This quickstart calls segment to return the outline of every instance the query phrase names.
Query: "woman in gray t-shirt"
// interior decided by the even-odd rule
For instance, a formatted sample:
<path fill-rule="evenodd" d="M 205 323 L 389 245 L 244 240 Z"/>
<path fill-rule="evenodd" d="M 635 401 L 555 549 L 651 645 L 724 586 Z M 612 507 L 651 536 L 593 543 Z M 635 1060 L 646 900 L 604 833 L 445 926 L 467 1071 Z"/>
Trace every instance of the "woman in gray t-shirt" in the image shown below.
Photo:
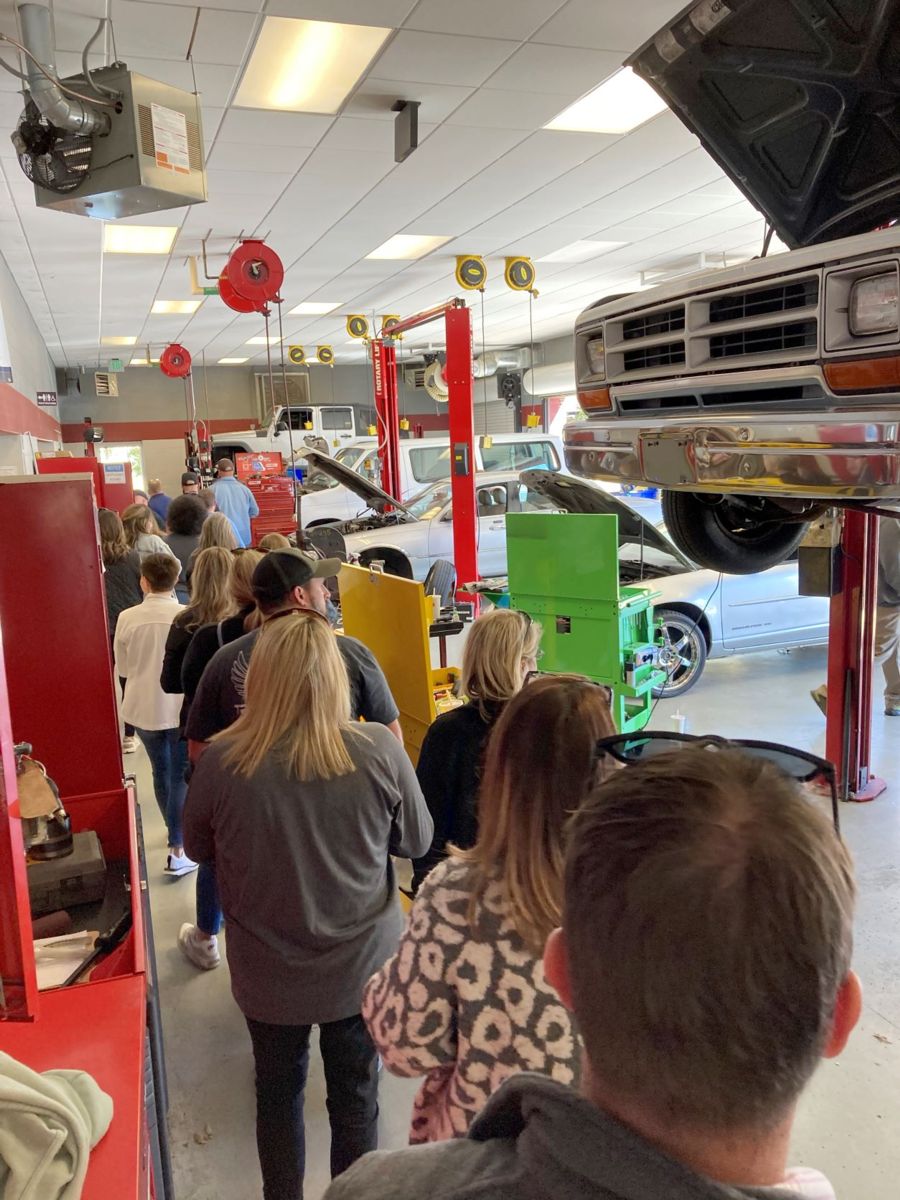
<path fill-rule="evenodd" d="M 301 1194 L 305 1157 L 301 1114 L 308 1061 L 310 1026 L 319 1024 L 332 1134 L 331 1174 L 339 1174 L 377 1143 L 377 1054 L 360 1015 L 361 991 L 368 977 L 395 949 L 403 925 L 390 855 L 415 858 L 429 846 L 433 827 L 411 764 L 395 736 L 381 725 L 351 722 L 347 671 L 326 619 L 311 610 L 292 610 L 270 620 L 259 635 L 246 677 L 246 706 L 235 724 L 217 736 L 196 766 L 183 816 L 186 851 L 199 862 L 214 859 L 227 926 L 227 950 L 233 994 L 249 1026 L 256 1064 L 257 1138 L 266 1198 Z"/>

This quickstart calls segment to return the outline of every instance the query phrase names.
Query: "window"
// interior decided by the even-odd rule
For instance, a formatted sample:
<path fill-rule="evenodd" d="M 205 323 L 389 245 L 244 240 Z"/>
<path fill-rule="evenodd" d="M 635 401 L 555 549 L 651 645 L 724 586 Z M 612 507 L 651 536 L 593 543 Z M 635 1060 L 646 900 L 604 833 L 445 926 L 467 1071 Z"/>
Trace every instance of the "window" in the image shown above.
<path fill-rule="evenodd" d="M 477 510 L 478 517 L 500 517 L 506 515 L 508 497 L 505 485 L 498 485 L 486 486 L 478 489 L 476 494 Z"/>
<path fill-rule="evenodd" d="M 307 425 L 312 426 L 312 409 L 298 408 L 292 408 L 288 410 L 290 421 L 290 427 L 292 431 L 300 431 L 307 432 Z M 284 418 L 284 414 L 282 414 L 282 421 Z"/>
<path fill-rule="evenodd" d="M 374 452 L 365 456 L 355 469 L 358 474 L 368 481 L 380 487 L 381 469 L 380 459 Z"/>
<path fill-rule="evenodd" d="M 96 448 L 99 460 L 104 463 L 113 463 L 130 462 L 132 469 L 132 487 L 142 491 L 146 490 L 143 464 L 142 449 L 141 444 L 121 445 L 100 445 Z"/>
<path fill-rule="evenodd" d="M 321 419 L 322 430 L 354 433 L 353 410 L 348 408 L 323 408 L 319 410 Z"/>
<path fill-rule="evenodd" d="M 520 441 L 495 442 L 488 448 L 482 447 L 481 451 L 484 470 L 497 471 L 521 471 L 527 469 L 544 468 L 558 471 L 560 464 L 556 449 L 552 442 L 524 439 Z"/>
<path fill-rule="evenodd" d="M 519 500 L 522 512 L 560 512 L 564 510 L 551 499 L 532 489 L 529 489 L 522 485 L 519 492 Z"/>
<path fill-rule="evenodd" d="M 416 517 L 421 520 L 430 520 L 438 516 L 443 508 L 451 499 L 451 485 L 447 483 L 440 483 L 426 489 L 416 495 L 406 504 L 406 508 Z M 450 508 L 444 518 L 449 519 Z"/>
<path fill-rule="evenodd" d="M 450 445 L 442 447 L 420 447 L 409 450 L 409 457 L 410 469 L 413 477 L 417 482 L 424 483 L 448 478 L 450 474 Z"/>

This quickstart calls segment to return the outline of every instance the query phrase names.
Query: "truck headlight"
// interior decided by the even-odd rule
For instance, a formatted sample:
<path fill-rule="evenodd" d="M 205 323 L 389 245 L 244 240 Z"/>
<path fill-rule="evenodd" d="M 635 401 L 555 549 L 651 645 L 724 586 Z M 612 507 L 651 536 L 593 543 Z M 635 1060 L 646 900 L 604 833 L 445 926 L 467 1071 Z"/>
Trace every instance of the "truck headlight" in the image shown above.
<path fill-rule="evenodd" d="M 887 272 L 859 280 L 853 284 L 850 295 L 849 320 L 851 333 L 855 336 L 869 336 L 897 331 L 900 312 L 900 298 L 898 294 L 898 276 L 896 272 Z"/>
<path fill-rule="evenodd" d="M 591 374 L 602 379 L 606 379 L 604 346 L 602 337 L 593 337 L 587 343 L 587 356 Z"/>

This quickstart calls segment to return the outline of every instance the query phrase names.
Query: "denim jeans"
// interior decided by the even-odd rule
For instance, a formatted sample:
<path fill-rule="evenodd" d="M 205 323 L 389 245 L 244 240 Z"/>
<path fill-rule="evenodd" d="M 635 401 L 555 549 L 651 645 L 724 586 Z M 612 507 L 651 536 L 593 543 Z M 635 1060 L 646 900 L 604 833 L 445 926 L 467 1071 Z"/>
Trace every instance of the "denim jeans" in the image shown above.
<path fill-rule="evenodd" d="M 136 733 L 144 746 L 150 760 L 155 797 L 167 826 L 169 847 L 183 847 L 182 832 L 182 815 L 187 787 L 185 776 L 188 763 L 187 743 L 180 738 L 179 729 L 175 728 L 150 731 L 137 728 Z"/>
<path fill-rule="evenodd" d="M 219 899 L 215 866 L 214 862 L 200 863 L 197 876 L 196 895 L 196 924 L 206 935 L 217 935 L 221 927 L 222 913 Z"/>
<path fill-rule="evenodd" d="M 256 1072 L 257 1118 L 257 1142 L 264 1187 L 264 1200 L 302 1200 L 305 1165 L 305 1138 L 303 1120 L 303 1106 L 309 1056 L 308 1048 L 311 1026 L 279 1026 L 246 1019 L 253 1044 Z M 376 1050 L 361 1016 L 357 1015 L 338 1021 L 320 1025 L 320 1043 L 327 1089 L 327 1105 L 331 1130 L 331 1171 L 332 1179 L 350 1167 L 358 1158 L 377 1147 L 378 1082 Z"/>

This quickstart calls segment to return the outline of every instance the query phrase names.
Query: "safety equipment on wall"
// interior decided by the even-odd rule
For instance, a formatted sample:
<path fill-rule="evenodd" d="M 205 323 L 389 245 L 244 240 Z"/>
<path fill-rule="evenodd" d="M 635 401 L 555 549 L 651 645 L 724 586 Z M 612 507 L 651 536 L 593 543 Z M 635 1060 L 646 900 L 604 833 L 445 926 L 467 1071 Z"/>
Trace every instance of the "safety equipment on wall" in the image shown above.
<path fill-rule="evenodd" d="M 388 314 L 381 317 L 381 336 L 394 338 L 396 340 L 402 340 L 402 334 L 392 334 L 392 328 L 399 324 L 401 317 L 397 314 Z"/>
<path fill-rule="evenodd" d="M 467 290 L 483 290 L 487 279 L 487 269 L 483 258 L 476 255 L 463 255 L 456 258 L 456 266 L 455 277 L 459 286 Z"/>
<path fill-rule="evenodd" d="M 351 338 L 358 339 L 364 339 L 368 337 L 369 333 L 369 324 L 367 318 L 361 314 L 352 314 L 347 317 L 346 324 L 346 331 Z"/>
<path fill-rule="evenodd" d="M 299 345 L 290 345 L 288 352 L 288 357 L 290 362 L 295 365 L 301 365 L 305 363 L 306 359 L 305 350 L 303 346 Z"/>
<path fill-rule="evenodd" d="M 515 256 L 505 258 L 505 265 L 504 278 L 507 285 L 511 290 L 533 292 L 536 275 L 535 269 L 531 259 L 523 256 Z"/>
<path fill-rule="evenodd" d="M 449 388 L 444 376 L 440 362 L 436 361 L 429 364 L 425 369 L 422 385 L 429 396 L 437 402 L 446 403 L 449 397 Z"/>
<path fill-rule="evenodd" d="M 239 294 L 230 282 L 224 269 L 219 278 L 219 294 L 227 306 L 236 312 L 247 313 L 259 311 L 257 304 L 253 301 L 247 299 Z"/>
<path fill-rule="evenodd" d="M 250 238 L 243 240 L 230 256 L 225 268 L 225 276 L 236 292 L 246 300 L 253 301 L 257 311 L 262 311 L 266 304 L 278 300 L 278 294 L 284 278 L 284 267 L 278 255 L 260 239 Z"/>
<path fill-rule="evenodd" d="M 171 378 L 183 378 L 189 375 L 191 370 L 191 357 L 189 352 L 178 343 L 167 346 L 160 356 L 160 368 L 163 374 Z"/>
<path fill-rule="evenodd" d="M 331 345 L 322 345 L 317 347 L 316 352 L 316 357 L 318 362 L 323 365 L 334 366 L 334 353 Z"/>

